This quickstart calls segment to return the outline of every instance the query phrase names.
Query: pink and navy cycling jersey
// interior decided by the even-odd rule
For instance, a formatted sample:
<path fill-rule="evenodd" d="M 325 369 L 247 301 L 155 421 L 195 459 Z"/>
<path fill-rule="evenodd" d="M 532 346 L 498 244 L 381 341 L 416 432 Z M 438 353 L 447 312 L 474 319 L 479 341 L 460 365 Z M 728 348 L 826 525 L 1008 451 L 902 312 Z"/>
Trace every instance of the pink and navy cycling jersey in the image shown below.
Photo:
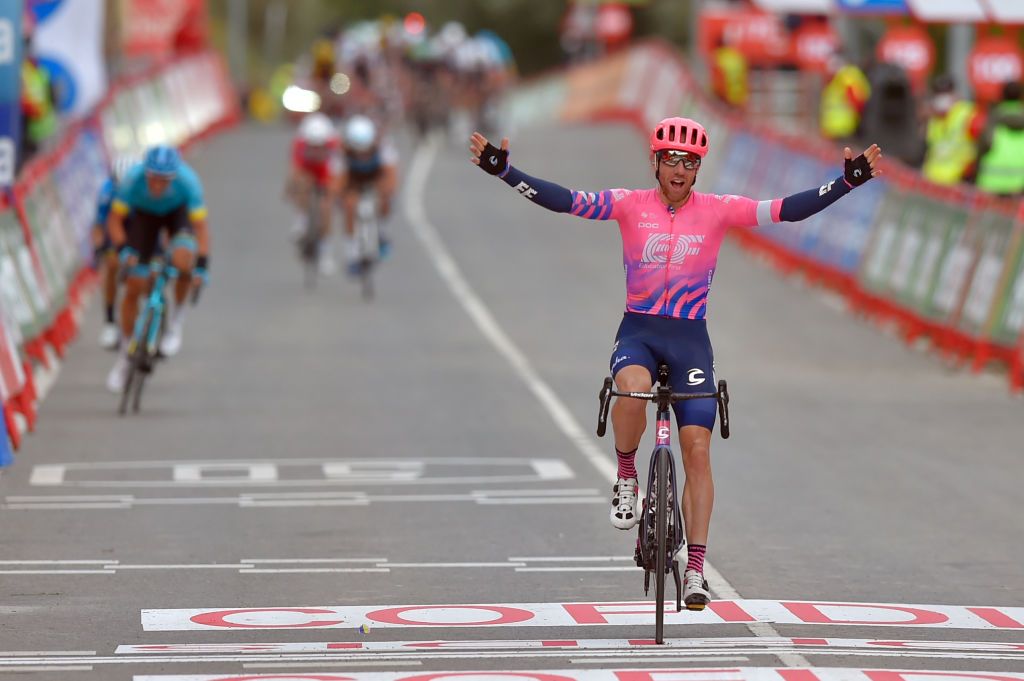
<path fill-rule="evenodd" d="M 674 212 L 664 204 L 657 189 L 638 190 L 613 189 L 594 193 L 572 191 L 571 214 L 590 219 L 618 221 L 622 239 L 627 293 L 626 309 L 630 312 L 689 319 L 705 319 L 707 312 L 707 301 L 722 241 L 729 227 L 752 227 L 779 222 L 783 199 L 756 201 L 745 197 L 692 192 L 686 203 Z"/>

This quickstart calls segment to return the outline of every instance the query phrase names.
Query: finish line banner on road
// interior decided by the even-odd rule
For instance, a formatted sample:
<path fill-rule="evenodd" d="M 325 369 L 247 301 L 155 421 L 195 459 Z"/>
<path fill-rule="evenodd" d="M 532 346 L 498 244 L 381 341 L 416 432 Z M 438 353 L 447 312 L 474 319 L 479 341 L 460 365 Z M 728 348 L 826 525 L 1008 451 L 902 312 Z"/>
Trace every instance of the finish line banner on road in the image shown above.
<path fill-rule="evenodd" d="M 133 681 L 256 681 L 260 679 L 274 679 L 278 681 L 469 681 L 590 681 L 1024 681 L 1024 673 L 1007 672 L 902 671 L 847 668 L 747 668 L 663 668 L 604 670 L 587 670 L 571 669 L 509 672 L 491 671 L 428 672 L 418 671 L 401 672 L 335 673 L 330 672 L 277 674 L 182 675 L 135 676 Z"/>
<path fill-rule="evenodd" d="M 597 603 L 555 603 L 375 606 L 309 606 L 253 608 L 183 609 L 148 609 L 142 611 L 142 624 L 145 631 L 292 629 L 336 629 L 355 628 L 366 624 L 374 628 L 433 627 L 486 628 L 510 626 L 550 626 L 638 625 L 649 624 L 654 616 L 654 602 L 601 602 Z M 666 625 L 694 625 L 763 623 L 1008 630 L 1024 630 L 1024 607 L 881 604 L 756 600 L 725 600 L 712 602 L 702 613 L 666 611 Z"/>

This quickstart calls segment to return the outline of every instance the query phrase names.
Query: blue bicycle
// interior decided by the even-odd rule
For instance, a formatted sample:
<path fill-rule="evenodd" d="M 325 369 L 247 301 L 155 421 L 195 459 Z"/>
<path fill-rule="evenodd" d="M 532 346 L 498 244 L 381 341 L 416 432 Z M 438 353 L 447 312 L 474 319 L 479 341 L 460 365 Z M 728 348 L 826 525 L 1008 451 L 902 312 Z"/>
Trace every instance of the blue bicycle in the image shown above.
<path fill-rule="evenodd" d="M 119 415 L 125 415 L 130 401 L 135 414 L 140 410 L 141 398 L 146 378 L 153 372 L 156 363 L 162 356 L 159 351 L 160 343 L 166 327 L 168 301 L 165 289 L 170 282 L 178 278 L 177 269 L 156 259 L 151 264 L 154 279 L 145 303 L 136 320 L 133 333 L 128 345 L 129 369 L 124 385 L 119 408 Z M 193 305 L 197 300 L 201 289 L 197 287 L 193 292 L 192 299 Z"/>

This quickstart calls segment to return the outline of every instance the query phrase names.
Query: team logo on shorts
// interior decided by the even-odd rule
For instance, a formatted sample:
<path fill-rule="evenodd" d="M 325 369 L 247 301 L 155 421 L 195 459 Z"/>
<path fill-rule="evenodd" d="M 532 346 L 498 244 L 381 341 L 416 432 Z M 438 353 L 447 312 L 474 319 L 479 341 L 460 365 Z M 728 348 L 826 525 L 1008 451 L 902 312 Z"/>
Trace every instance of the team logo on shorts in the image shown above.
<path fill-rule="evenodd" d="M 692 386 L 699 385 L 706 380 L 704 372 L 700 369 L 690 369 L 687 373 L 687 383 Z"/>

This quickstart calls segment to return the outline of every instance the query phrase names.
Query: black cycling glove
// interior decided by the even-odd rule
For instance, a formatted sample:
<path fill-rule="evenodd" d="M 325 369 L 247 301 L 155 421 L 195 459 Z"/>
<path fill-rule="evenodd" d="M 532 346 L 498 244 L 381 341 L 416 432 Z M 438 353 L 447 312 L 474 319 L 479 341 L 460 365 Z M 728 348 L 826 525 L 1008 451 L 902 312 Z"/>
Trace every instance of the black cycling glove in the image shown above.
<path fill-rule="evenodd" d="M 853 187 L 859 186 L 871 179 L 871 167 L 864 154 L 862 154 L 853 159 L 846 159 L 844 167 L 844 177 L 847 183 Z"/>
<path fill-rule="evenodd" d="M 479 158 L 480 162 L 480 166 L 485 172 L 496 176 L 502 174 L 508 167 L 509 151 L 497 148 L 488 142 Z"/>

